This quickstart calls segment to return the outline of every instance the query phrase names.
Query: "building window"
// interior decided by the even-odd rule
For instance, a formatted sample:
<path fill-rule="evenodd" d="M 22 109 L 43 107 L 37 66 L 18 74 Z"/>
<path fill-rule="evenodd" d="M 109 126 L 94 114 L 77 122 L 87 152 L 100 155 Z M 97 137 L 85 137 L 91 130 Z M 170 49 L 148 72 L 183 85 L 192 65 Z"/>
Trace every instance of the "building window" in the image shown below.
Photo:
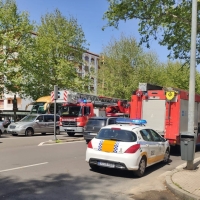
<path fill-rule="evenodd" d="M 85 56 L 85 62 L 86 66 L 89 66 L 89 57 L 87 56 Z"/>
<path fill-rule="evenodd" d="M 95 63 L 95 61 L 93 57 L 91 60 L 91 64 L 94 65 Z"/>
<path fill-rule="evenodd" d="M 89 67 L 87 66 L 85 66 L 85 71 L 88 72 L 89 72 Z"/>
<path fill-rule="evenodd" d="M 8 104 L 12 104 L 12 99 L 8 99 Z"/>
<path fill-rule="evenodd" d="M 4 108 L 4 100 L 0 100 L 0 108 Z"/>

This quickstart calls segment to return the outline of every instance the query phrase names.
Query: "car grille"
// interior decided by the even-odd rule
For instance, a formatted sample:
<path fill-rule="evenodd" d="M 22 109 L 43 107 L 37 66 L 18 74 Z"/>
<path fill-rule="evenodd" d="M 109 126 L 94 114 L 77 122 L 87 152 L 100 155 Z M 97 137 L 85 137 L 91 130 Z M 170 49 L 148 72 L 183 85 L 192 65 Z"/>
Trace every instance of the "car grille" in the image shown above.
<path fill-rule="evenodd" d="M 11 129 L 15 129 L 16 126 L 12 125 L 11 124 L 9 128 Z"/>
<path fill-rule="evenodd" d="M 77 122 L 71 121 L 62 121 L 62 125 L 65 126 L 77 126 Z"/>

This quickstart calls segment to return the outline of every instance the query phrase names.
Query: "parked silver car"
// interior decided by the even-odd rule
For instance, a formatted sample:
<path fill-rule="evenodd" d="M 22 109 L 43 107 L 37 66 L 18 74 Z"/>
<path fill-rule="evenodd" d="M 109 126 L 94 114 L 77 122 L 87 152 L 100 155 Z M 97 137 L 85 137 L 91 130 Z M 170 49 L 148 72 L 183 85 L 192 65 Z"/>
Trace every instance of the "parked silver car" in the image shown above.
<path fill-rule="evenodd" d="M 39 133 L 43 134 L 50 133 L 54 133 L 54 115 L 52 114 L 31 114 L 29 115 L 28 115 L 19 121 L 18 122 L 14 122 L 10 124 L 7 130 L 7 132 L 13 135 L 23 135 L 30 136 L 34 134 L 35 133 Z M 56 134 L 60 134 L 59 123 L 59 117 L 57 114 L 56 119 Z"/>

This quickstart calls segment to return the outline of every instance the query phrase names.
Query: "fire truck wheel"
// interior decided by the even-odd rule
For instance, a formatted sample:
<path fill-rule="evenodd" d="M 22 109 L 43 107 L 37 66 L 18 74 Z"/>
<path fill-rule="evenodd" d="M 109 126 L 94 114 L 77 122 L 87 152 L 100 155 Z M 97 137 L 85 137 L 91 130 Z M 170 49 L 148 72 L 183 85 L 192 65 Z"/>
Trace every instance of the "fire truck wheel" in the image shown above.
<path fill-rule="evenodd" d="M 68 132 L 66 133 L 70 136 L 74 136 L 76 134 L 74 133 Z"/>
<path fill-rule="evenodd" d="M 170 153 L 169 148 L 167 148 L 167 149 L 164 156 L 163 163 L 167 163 L 165 164 L 169 163 Z"/>

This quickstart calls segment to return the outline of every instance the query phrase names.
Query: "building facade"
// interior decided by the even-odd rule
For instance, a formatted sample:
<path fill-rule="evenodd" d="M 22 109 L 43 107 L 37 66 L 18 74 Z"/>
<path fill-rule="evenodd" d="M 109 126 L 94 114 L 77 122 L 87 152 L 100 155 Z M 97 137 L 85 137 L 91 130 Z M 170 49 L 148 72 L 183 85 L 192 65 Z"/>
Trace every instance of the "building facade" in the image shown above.
<path fill-rule="evenodd" d="M 83 77 L 84 76 L 88 73 L 90 73 L 91 81 L 91 85 L 87 86 L 90 88 L 88 88 L 91 94 L 97 95 L 97 80 L 99 65 L 99 55 L 93 53 L 86 51 L 88 52 L 83 53 L 83 58 L 82 56 L 83 62 L 83 64 L 79 70 L 79 73 L 81 73 Z"/>

